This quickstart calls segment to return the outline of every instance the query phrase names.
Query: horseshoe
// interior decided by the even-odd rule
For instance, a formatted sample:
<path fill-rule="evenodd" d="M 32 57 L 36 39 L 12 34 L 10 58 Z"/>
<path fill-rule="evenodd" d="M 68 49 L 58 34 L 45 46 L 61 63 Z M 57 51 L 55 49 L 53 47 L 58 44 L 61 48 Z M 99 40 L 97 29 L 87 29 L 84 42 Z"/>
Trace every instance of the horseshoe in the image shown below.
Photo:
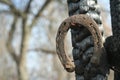
<path fill-rule="evenodd" d="M 83 26 L 89 30 L 93 38 L 94 44 L 94 50 L 93 55 L 90 61 L 92 63 L 98 65 L 100 62 L 101 52 L 102 54 L 103 48 L 102 37 L 101 32 L 100 32 L 98 27 L 96 23 L 93 19 L 88 16 L 83 14 L 78 14 L 80 15 L 74 15 L 70 17 L 69 17 L 63 21 L 58 30 L 56 38 L 56 51 L 61 62 L 63 66 L 66 70 L 66 71 L 71 72 L 73 72 L 75 68 L 75 66 L 72 60 L 66 53 L 64 43 L 65 40 L 64 40 L 69 29 L 75 26 L 75 25 L 79 25 L 78 24 Z"/>

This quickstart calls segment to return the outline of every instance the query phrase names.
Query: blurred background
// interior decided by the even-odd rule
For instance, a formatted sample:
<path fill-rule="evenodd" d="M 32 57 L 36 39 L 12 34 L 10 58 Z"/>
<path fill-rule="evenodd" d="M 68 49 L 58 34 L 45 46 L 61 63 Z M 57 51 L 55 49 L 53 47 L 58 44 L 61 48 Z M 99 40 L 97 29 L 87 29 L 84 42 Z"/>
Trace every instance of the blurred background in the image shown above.
<path fill-rule="evenodd" d="M 59 60 L 57 54 L 56 56 L 55 39 L 57 30 L 60 24 L 64 19 L 68 17 L 68 13 L 67 4 L 66 0 L 0 0 L 0 80 L 75 80 L 74 75 L 74 73 L 67 73 L 62 66 Z M 101 14 L 105 31 L 105 35 L 106 37 L 112 34 L 111 31 L 110 13 L 109 4 L 109 0 L 98 0 L 99 5 L 100 3 L 101 9 Z M 72 49 L 71 44 L 70 33 L 69 33 L 66 41 L 67 45 L 67 50 L 70 54 Z M 112 80 L 112 76 L 110 76 L 110 79 Z"/>

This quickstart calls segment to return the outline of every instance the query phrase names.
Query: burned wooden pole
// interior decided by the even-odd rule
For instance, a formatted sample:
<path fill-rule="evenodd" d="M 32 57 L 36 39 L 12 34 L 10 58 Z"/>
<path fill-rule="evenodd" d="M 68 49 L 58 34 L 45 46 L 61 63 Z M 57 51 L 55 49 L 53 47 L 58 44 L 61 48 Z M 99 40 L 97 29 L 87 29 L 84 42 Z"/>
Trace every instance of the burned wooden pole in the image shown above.
<path fill-rule="evenodd" d="M 73 55 L 75 66 L 76 80 L 105 80 L 107 79 L 107 75 L 109 71 L 109 69 L 107 63 L 107 58 L 105 53 L 102 57 L 104 59 L 100 60 L 103 62 L 100 66 L 99 64 L 99 69 L 98 67 L 94 67 L 94 68 L 90 70 L 94 70 L 94 72 L 92 71 L 87 71 L 89 70 L 91 66 L 90 64 L 90 60 L 93 54 L 93 40 L 91 39 L 91 35 L 86 28 L 82 27 L 84 28 L 71 28 L 72 41 L 73 51 Z M 78 14 L 84 14 L 88 15 L 95 20 L 97 24 L 99 27 L 99 29 L 103 35 L 103 29 L 100 13 L 100 8 L 98 4 L 97 5 L 97 0 L 67 0 L 69 13 L 70 16 Z"/>
<path fill-rule="evenodd" d="M 109 64 L 112 69 L 113 69 L 115 74 L 114 75 L 114 80 L 120 80 L 120 61 L 119 63 L 120 59 L 120 0 L 110 0 L 110 7 L 111 15 L 112 29 L 113 35 L 107 38 L 104 45 L 105 45 L 105 46 L 107 52 Z"/>
<path fill-rule="evenodd" d="M 73 72 L 75 69 L 76 79 L 77 80 L 107 80 L 107 75 L 109 71 L 108 63 L 107 61 L 107 57 L 103 44 L 103 36 L 100 38 L 99 39 L 100 35 L 98 34 L 103 34 L 103 28 L 101 19 L 100 15 L 100 11 L 99 7 L 97 3 L 97 0 L 67 0 L 68 6 L 69 14 L 71 17 L 67 19 L 63 22 L 58 30 L 56 41 L 56 47 L 58 55 L 64 67 L 68 72 Z M 66 34 L 70 27 L 71 31 L 72 39 L 73 52 L 72 50 L 74 60 L 72 61 L 66 53 L 64 49 L 64 39 Z M 79 18 L 80 14 L 84 14 L 85 15 L 90 17 L 85 18 L 85 20 L 80 17 Z M 91 22 L 91 21 L 95 21 L 96 27 L 92 26 L 93 27 L 89 28 L 94 22 Z M 95 40 L 95 35 L 99 35 Z M 83 25 L 84 23 L 88 24 L 90 25 Z M 96 52 L 96 50 L 95 47 L 98 48 Z M 76 21 L 78 22 L 73 22 Z M 97 47 L 95 46 L 98 45 Z M 93 33 L 92 31 L 93 29 Z M 92 19 L 89 19 L 90 18 Z M 89 23 L 90 22 L 92 23 Z M 99 47 L 100 46 L 102 47 Z"/>

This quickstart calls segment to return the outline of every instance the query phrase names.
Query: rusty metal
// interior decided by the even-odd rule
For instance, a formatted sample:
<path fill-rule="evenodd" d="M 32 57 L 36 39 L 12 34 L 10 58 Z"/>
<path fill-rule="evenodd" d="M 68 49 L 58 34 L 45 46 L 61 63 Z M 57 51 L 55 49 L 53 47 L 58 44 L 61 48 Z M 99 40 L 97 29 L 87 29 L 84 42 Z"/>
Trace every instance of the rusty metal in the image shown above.
<path fill-rule="evenodd" d="M 102 37 L 101 32 L 100 32 L 96 23 L 93 19 L 86 15 L 82 14 L 80 15 L 74 15 L 64 20 L 60 26 L 57 33 L 56 40 L 56 51 L 62 64 L 67 71 L 69 72 L 73 72 L 75 68 L 75 66 L 72 60 L 72 58 L 71 60 L 67 54 L 66 54 L 64 42 L 66 40 L 64 40 L 69 29 L 77 25 L 81 25 L 88 29 L 92 35 L 94 43 L 94 52 L 92 57 L 90 61 L 92 64 L 99 65 L 100 60 L 103 49 Z"/>

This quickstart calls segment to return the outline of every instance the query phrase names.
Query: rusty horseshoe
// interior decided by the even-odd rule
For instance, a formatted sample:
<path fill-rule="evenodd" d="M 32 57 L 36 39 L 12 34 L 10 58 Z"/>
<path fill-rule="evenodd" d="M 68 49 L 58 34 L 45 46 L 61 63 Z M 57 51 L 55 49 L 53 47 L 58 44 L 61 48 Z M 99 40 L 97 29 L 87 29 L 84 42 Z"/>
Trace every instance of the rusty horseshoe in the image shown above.
<path fill-rule="evenodd" d="M 61 62 L 65 69 L 69 72 L 73 72 L 75 68 L 75 66 L 72 60 L 66 53 L 65 49 L 64 48 L 64 41 L 66 40 L 64 40 L 68 31 L 70 27 L 74 27 L 73 25 L 79 24 L 82 25 L 89 30 L 93 38 L 94 44 L 94 52 L 92 57 L 90 61 L 92 62 L 90 63 L 99 64 L 100 59 L 101 55 L 101 51 L 103 48 L 102 37 L 101 32 L 100 32 L 98 27 L 95 21 L 90 17 L 84 14 L 80 14 L 78 15 L 74 15 L 70 17 L 69 17 L 63 21 L 58 30 L 56 38 L 56 51 Z"/>

